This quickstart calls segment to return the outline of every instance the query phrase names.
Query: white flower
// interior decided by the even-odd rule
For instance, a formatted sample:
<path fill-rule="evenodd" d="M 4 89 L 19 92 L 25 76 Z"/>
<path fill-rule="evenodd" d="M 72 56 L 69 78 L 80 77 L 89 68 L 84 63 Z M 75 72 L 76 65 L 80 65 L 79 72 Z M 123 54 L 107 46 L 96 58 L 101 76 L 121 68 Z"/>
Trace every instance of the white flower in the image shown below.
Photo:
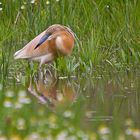
<path fill-rule="evenodd" d="M 88 140 L 88 136 L 82 131 L 80 129 L 77 133 L 77 136 L 83 139 L 84 140 Z"/>
<path fill-rule="evenodd" d="M 24 1 L 23 4 L 27 5 L 26 4 L 28 3 Z"/>
<path fill-rule="evenodd" d="M 24 139 L 26 140 L 38 140 L 42 139 L 40 135 L 37 133 L 35 132 L 31 134 L 26 138 Z"/>
<path fill-rule="evenodd" d="M 51 3 L 47 0 L 46 3 L 48 5 Z"/>
<path fill-rule="evenodd" d="M 22 10 L 26 8 L 25 7 L 23 4 L 21 7 Z"/>
<path fill-rule="evenodd" d="M 132 129 L 131 128 L 127 128 L 125 131 L 126 135 L 131 135 L 132 133 Z"/>
<path fill-rule="evenodd" d="M 21 97 L 23 98 L 19 97 L 18 102 L 22 104 L 30 104 L 31 103 L 31 99 L 26 97 Z"/>
<path fill-rule="evenodd" d="M 12 102 L 7 100 L 5 101 L 4 102 L 4 107 L 9 108 L 13 106 Z"/>
<path fill-rule="evenodd" d="M 60 132 L 57 136 L 56 140 L 65 140 L 66 139 L 68 134 L 67 131 L 64 131 Z"/>
<path fill-rule="evenodd" d="M 111 6 L 107 5 L 106 4 L 106 8 L 109 8 Z"/>
<path fill-rule="evenodd" d="M 34 4 L 35 2 L 35 0 L 31 0 L 31 3 Z"/>
<path fill-rule="evenodd" d="M 63 115 L 64 117 L 69 118 L 73 116 L 73 113 L 70 111 L 65 111 Z"/>
<path fill-rule="evenodd" d="M 6 97 L 13 97 L 14 96 L 14 92 L 10 91 L 8 91 L 5 93 Z"/>
<path fill-rule="evenodd" d="M 21 109 L 23 106 L 24 105 L 18 102 L 16 102 L 15 105 L 15 109 Z"/>
<path fill-rule="evenodd" d="M 125 86 L 124 89 L 127 90 L 128 90 L 128 87 Z"/>
<path fill-rule="evenodd" d="M 100 126 L 99 130 L 98 131 L 101 135 L 105 135 L 110 133 L 110 131 L 108 127 L 104 126 Z"/>
<path fill-rule="evenodd" d="M 139 129 L 135 129 L 135 131 L 134 129 L 132 134 L 135 138 L 140 139 L 140 130 Z"/>
<path fill-rule="evenodd" d="M 2 11 L 3 8 L 0 7 L 0 11 Z"/>
<path fill-rule="evenodd" d="M 26 92 L 24 91 L 20 91 L 18 94 L 19 98 L 22 98 L 26 96 Z"/>
<path fill-rule="evenodd" d="M 21 130 L 25 129 L 25 120 L 23 118 L 19 118 L 17 121 L 17 129 Z"/>

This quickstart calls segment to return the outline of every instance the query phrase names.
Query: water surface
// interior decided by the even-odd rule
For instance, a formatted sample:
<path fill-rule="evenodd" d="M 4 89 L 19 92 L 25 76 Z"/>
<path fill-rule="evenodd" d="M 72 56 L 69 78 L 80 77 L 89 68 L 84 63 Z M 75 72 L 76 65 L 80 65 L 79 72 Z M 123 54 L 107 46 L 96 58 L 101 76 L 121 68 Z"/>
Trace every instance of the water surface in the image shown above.
<path fill-rule="evenodd" d="M 78 76 L 74 76 L 68 77 L 66 76 L 54 78 L 53 76 L 48 74 L 43 78 L 39 80 L 38 78 L 29 78 L 27 84 L 23 84 L 20 80 L 14 84 L 7 84 L 7 86 L 3 88 L 1 83 L 0 94 L 1 92 L 0 101 L 1 106 L 0 111 L 0 136 L 8 139 L 14 137 L 20 139 L 56 139 L 112 139 L 116 138 L 118 139 L 122 137 L 129 139 L 140 139 L 140 108 L 139 110 L 140 103 L 139 99 L 140 97 L 139 93 L 140 87 L 139 85 L 140 81 L 140 74 L 138 70 L 134 72 L 118 72 L 109 74 L 108 72 L 103 72 L 105 73 L 99 75 L 95 74 L 91 76 L 86 76 L 85 74 Z"/>

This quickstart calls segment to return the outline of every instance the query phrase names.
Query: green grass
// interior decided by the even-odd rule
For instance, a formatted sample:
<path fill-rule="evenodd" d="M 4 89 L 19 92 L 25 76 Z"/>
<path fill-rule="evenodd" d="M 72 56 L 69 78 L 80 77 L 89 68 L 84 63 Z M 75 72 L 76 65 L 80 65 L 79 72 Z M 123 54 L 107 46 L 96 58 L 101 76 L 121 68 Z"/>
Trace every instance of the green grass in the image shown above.
<path fill-rule="evenodd" d="M 115 1 L 110 0 L 94 1 L 82 0 L 84 1 L 78 0 L 77 1 L 73 0 L 69 1 L 63 0 L 58 1 L 52 0 L 47 6 L 46 1 L 34 2 L 36 3 L 32 4 L 28 1 L 14 1 L 2 1 L 1 7 L 4 8 L 0 12 L 1 19 L 0 26 L 0 53 L 1 51 L 0 60 L 1 67 L 0 65 L 1 80 L 5 79 L 8 73 L 10 68 L 17 64 L 13 59 L 13 53 L 17 50 L 21 48 L 38 34 L 47 28 L 49 25 L 57 23 L 67 25 L 65 26 L 70 26 L 72 30 L 76 33 L 79 40 L 76 41 L 75 47 L 72 56 L 68 58 L 64 58 L 68 60 L 58 61 L 58 67 L 59 73 L 65 72 L 65 74 L 74 72 L 78 71 L 85 72 L 89 69 L 92 71 L 93 67 L 95 68 L 99 65 L 116 68 L 117 69 L 126 69 L 126 67 L 131 67 L 137 66 L 140 62 L 139 32 L 139 20 L 140 22 L 139 10 L 140 4 L 138 0 L 132 1 L 127 0 L 123 1 L 113 0 Z M 21 9 L 22 6 L 25 9 Z"/>

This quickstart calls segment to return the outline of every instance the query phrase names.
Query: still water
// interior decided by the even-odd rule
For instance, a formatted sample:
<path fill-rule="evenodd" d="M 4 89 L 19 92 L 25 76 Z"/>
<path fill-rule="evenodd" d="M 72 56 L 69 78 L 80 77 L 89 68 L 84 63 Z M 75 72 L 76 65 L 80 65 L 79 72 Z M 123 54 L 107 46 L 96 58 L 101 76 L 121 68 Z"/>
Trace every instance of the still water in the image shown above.
<path fill-rule="evenodd" d="M 16 79 L 16 84 L 7 84 L 8 86 L 3 88 L 1 83 L 0 88 L 1 97 L 0 95 L 0 140 L 20 140 L 24 139 L 26 140 L 30 139 L 34 140 L 49 140 L 53 139 L 60 140 L 75 140 L 79 139 L 88 140 L 89 139 L 94 140 L 98 139 L 109 140 L 118 139 L 122 140 L 125 139 L 129 140 L 134 139 L 140 139 L 140 83 L 140 71 L 135 71 L 131 72 L 124 72 L 108 73 L 106 72 L 99 75 L 95 74 L 91 76 L 87 76 L 84 74 L 77 76 L 66 77 L 68 76 L 54 78 L 54 76 L 50 74 L 46 74 L 44 78 L 39 78 L 33 77 L 28 80 L 27 84 L 23 84 L 20 80 Z"/>

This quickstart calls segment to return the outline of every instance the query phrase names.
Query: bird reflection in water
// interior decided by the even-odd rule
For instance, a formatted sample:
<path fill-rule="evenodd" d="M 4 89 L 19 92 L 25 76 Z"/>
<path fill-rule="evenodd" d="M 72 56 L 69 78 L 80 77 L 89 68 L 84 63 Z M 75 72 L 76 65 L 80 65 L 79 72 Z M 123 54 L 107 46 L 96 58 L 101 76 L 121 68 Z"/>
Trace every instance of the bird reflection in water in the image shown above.
<path fill-rule="evenodd" d="M 74 87 L 70 81 L 66 80 L 62 80 L 56 79 L 52 76 L 48 74 L 45 77 L 40 79 L 34 78 L 34 80 L 30 79 L 30 83 L 28 89 L 29 93 L 30 93 L 37 98 L 38 101 L 42 104 L 47 104 L 49 107 L 54 109 L 55 108 L 62 105 L 67 105 L 73 103 L 73 102 L 76 98 L 76 93 Z"/>

